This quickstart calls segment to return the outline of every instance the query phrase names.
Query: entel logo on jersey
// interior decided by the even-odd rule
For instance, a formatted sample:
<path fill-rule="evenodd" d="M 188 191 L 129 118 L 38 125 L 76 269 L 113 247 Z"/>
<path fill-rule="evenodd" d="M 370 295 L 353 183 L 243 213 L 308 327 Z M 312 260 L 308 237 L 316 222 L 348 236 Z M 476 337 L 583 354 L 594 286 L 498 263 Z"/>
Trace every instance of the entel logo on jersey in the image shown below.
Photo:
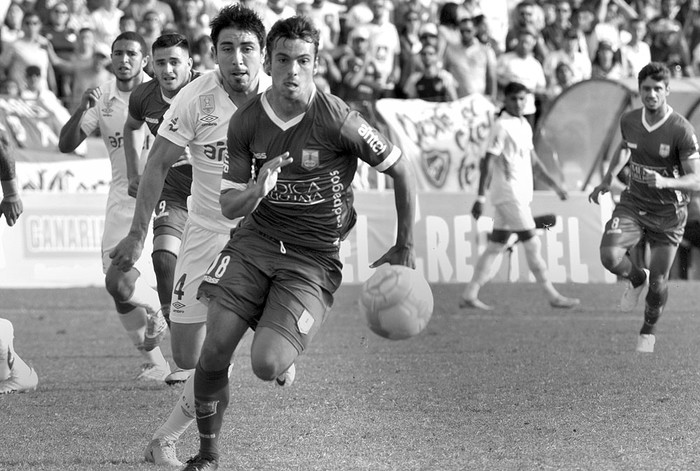
<path fill-rule="evenodd" d="M 666 144 L 660 144 L 659 153 L 659 155 L 663 158 L 665 158 L 669 157 L 670 153 L 670 145 Z"/>
<path fill-rule="evenodd" d="M 319 150 L 312 150 L 302 149 L 302 158 L 301 163 L 303 168 L 310 170 L 315 168 L 319 166 Z"/>
<path fill-rule="evenodd" d="M 370 126 L 366 124 L 362 124 L 358 129 L 358 133 L 364 140 L 375 154 L 380 155 L 384 153 L 387 149 L 387 144 L 382 141 L 377 131 Z"/>

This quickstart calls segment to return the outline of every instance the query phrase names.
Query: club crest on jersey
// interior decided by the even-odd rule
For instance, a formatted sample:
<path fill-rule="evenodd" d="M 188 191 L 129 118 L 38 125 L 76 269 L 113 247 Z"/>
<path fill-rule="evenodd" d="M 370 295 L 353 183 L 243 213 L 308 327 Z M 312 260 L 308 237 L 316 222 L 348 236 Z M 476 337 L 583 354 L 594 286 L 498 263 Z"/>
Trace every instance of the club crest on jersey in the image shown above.
<path fill-rule="evenodd" d="M 208 94 L 206 95 L 201 95 L 199 98 L 200 109 L 204 115 L 199 119 L 204 122 L 204 126 L 211 126 L 215 125 L 214 121 L 216 121 L 219 117 L 212 115 L 215 110 L 215 102 L 213 94 Z"/>
<path fill-rule="evenodd" d="M 310 170 L 315 168 L 319 166 L 319 150 L 312 150 L 302 149 L 302 155 L 301 164 L 304 169 Z"/>
<path fill-rule="evenodd" d="M 659 154 L 662 158 L 666 158 L 669 157 L 670 153 L 670 145 L 666 144 L 660 144 L 659 150 Z"/>
<path fill-rule="evenodd" d="M 113 114 L 114 110 L 111 105 L 112 105 L 112 100 L 107 98 L 105 98 L 104 103 L 105 106 L 101 110 L 103 116 L 106 117 L 112 117 L 112 112 Z"/>

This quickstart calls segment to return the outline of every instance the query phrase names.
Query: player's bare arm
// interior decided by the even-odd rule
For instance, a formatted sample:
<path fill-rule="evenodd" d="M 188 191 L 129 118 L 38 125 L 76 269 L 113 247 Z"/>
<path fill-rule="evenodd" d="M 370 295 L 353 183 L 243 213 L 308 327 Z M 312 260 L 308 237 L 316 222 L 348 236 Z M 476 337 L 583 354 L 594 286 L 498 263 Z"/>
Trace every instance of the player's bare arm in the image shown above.
<path fill-rule="evenodd" d="M 394 186 L 394 192 L 398 223 L 396 243 L 381 257 L 369 266 L 375 268 L 385 263 L 396 265 L 404 265 L 415 269 L 415 257 L 413 233 L 413 228 L 415 220 L 416 190 L 416 182 L 412 164 L 403 156 L 384 172 L 393 178 Z"/>
<path fill-rule="evenodd" d="M 548 171 L 535 151 L 533 150 L 531 153 L 531 157 L 534 168 L 539 179 L 543 181 L 550 187 L 555 191 L 561 200 L 566 200 L 568 197 L 568 192 L 562 187 L 559 184 L 551 175 Z"/>
<path fill-rule="evenodd" d="M 134 118 L 130 113 L 125 123 L 123 132 L 124 138 L 124 147 L 126 162 L 127 177 L 129 182 L 128 193 L 131 197 L 136 197 L 140 178 L 138 166 L 139 166 L 139 158 L 140 150 L 143 146 L 143 139 L 137 141 L 135 131 L 139 130 L 145 122 Z"/>
<path fill-rule="evenodd" d="M 184 148 L 159 135 L 158 135 L 150 152 L 138 189 L 134 215 L 129 233 L 115 248 L 110 254 L 113 264 L 123 271 L 129 271 L 141 255 L 151 216 L 154 210 L 163 188 L 166 176 L 169 169 L 180 157 L 184 153 Z"/>
<path fill-rule="evenodd" d="M 15 162 L 8 150 L 5 136 L 0 136 L 0 183 L 3 193 L 3 197 L 0 203 L 0 216 L 4 214 L 7 222 L 8 226 L 13 226 L 23 211 L 23 204 L 19 196 L 18 187 L 15 171 Z"/>
<path fill-rule="evenodd" d="M 600 184 L 595 187 L 589 195 L 588 200 L 597 204 L 599 203 L 599 196 L 610 191 L 613 179 L 623 168 L 629 160 L 631 154 L 629 150 L 621 146 L 618 152 L 614 153 L 607 171 Z"/>
<path fill-rule="evenodd" d="M 250 181 L 244 190 L 228 189 L 222 192 L 220 196 L 220 201 L 222 214 L 227 218 L 232 220 L 249 214 L 254 211 L 265 196 L 275 187 L 278 175 L 281 170 L 281 168 L 292 163 L 293 159 L 287 151 L 285 153 L 272 159 L 264 164 L 261 168 L 255 181 Z"/>
<path fill-rule="evenodd" d="M 84 113 L 90 108 L 95 106 L 102 94 L 101 88 L 97 87 L 86 90 L 82 95 L 80 104 L 70 118 L 62 128 L 60 134 L 58 148 L 63 153 L 69 153 L 74 151 L 87 137 L 80 127 L 81 120 Z"/>
<path fill-rule="evenodd" d="M 655 171 L 645 168 L 643 174 L 643 181 L 652 188 L 678 190 L 683 191 L 690 191 L 694 192 L 700 190 L 700 157 L 696 152 L 689 159 L 681 161 L 685 174 L 677 178 L 669 177 L 665 177 Z"/>
<path fill-rule="evenodd" d="M 471 213 L 475 220 L 479 219 L 483 213 L 483 206 L 485 202 L 485 196 L 491 176 L 491 170 L 492 168 L 491 163 L 496 156 L 487 152 L 485 156 L 480 160 L 479 165 L 480 172 L 479 177 L 477 198 L 472 207 Z"/>

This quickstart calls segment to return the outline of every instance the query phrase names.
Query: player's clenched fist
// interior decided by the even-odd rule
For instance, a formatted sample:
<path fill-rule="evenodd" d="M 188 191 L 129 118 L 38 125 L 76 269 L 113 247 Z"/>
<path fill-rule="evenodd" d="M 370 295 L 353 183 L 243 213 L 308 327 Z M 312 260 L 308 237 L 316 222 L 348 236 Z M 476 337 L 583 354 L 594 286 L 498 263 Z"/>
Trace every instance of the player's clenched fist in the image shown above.
<path fill-rule="evenodd" d="M 259 196 L 263 197 L 266 195 L 276 186 L 278 175 L 283 167 L 292 163 L 294 159 L 289 156 L 289 152 L 285 152 L 285 153 L 265 163 L 261 168 L 259 172 L 256 184 L 259 190 Z"/>

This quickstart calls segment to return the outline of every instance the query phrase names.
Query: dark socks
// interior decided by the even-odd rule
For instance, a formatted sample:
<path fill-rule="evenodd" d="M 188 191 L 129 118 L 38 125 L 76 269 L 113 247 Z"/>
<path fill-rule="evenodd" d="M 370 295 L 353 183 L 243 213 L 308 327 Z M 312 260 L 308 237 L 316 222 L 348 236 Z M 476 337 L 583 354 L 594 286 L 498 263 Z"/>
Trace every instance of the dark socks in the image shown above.
<path fill-rule="evenodd" d="M 650 289 L 647 295 L 644 316 L 644 323 L 640 331 L 640 334 L 654 334 L 655 326 L 663 311 L 668 295 L 668 287 L 665 287 L 662 291 L 655 291 Z"/>
<path fill-rule="evenodd" d="M 229 387 L 228 368 L 218 371 L 209 372 L 204 370 L 198 361 L 195 372 L 194 383 L 196 417 L 200 438 L 200 456 L 217 460 L 219 456 L 218 440 L 223 421 L 224 414 L 229 401 Z"/>

